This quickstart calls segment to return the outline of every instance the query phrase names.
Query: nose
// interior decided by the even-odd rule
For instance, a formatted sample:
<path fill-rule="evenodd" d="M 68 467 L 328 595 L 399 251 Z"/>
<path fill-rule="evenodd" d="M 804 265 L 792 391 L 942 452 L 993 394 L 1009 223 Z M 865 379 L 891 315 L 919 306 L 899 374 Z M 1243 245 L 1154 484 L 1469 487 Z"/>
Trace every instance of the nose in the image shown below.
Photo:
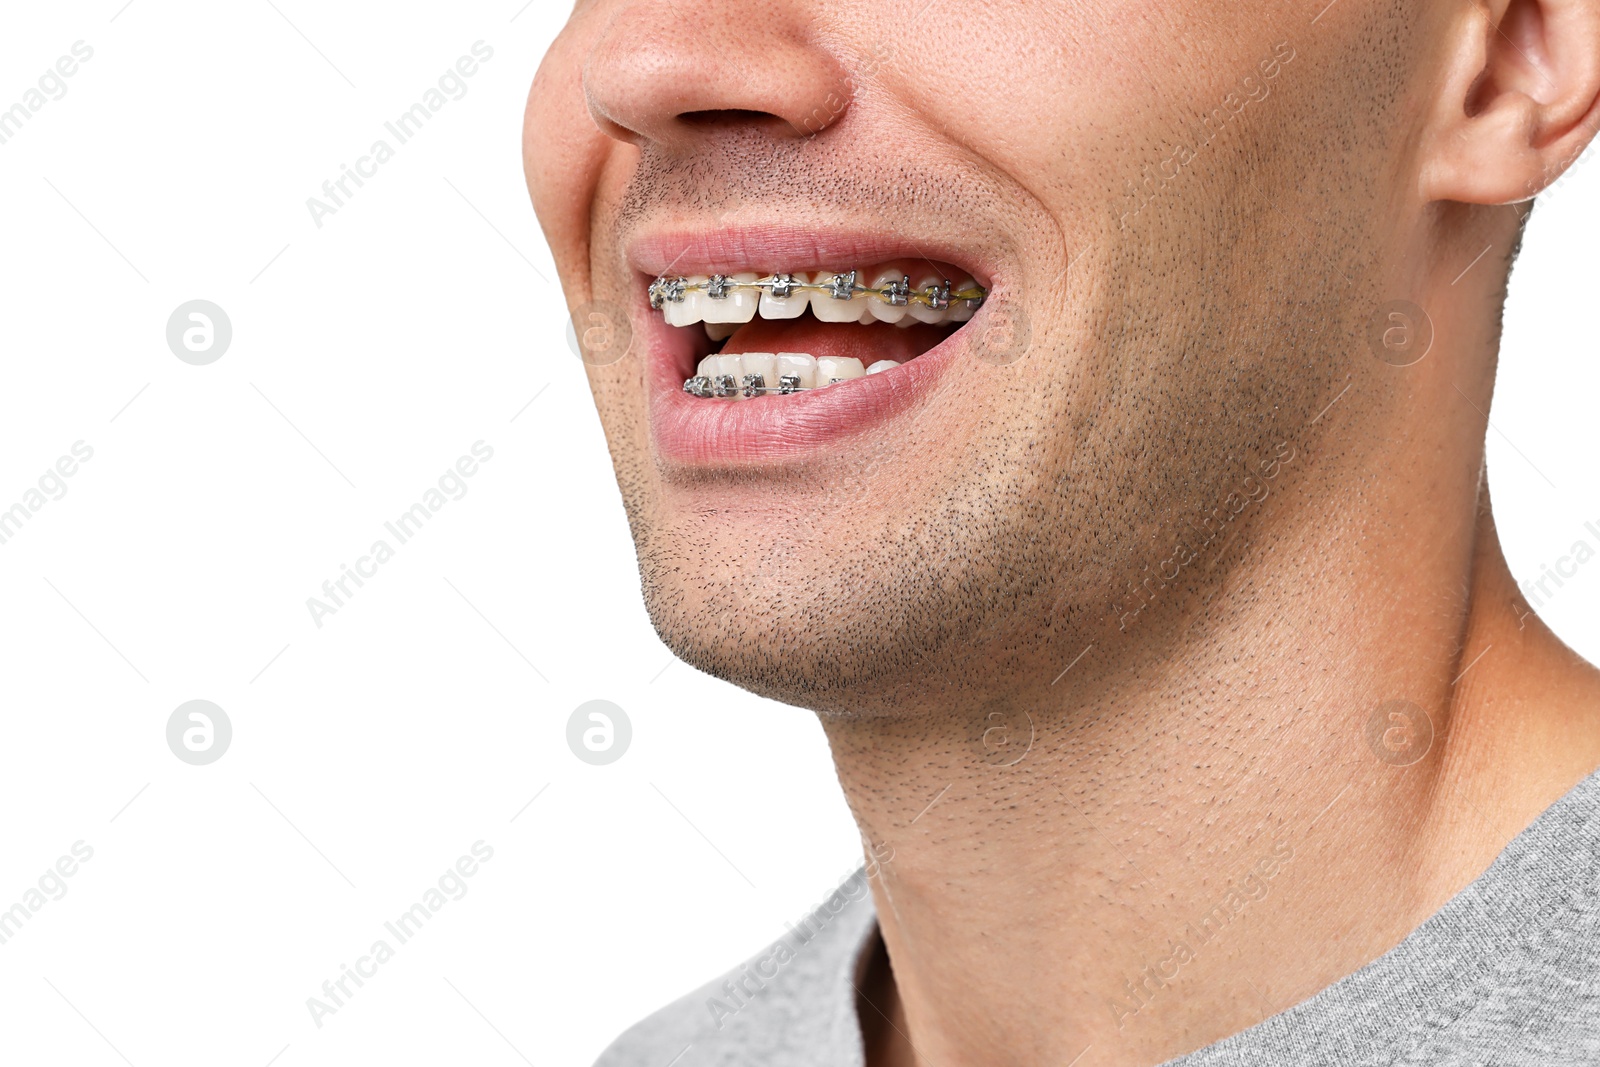
<path fill-rule="evenodd" d="M 853 85 L 842 63 L 816 39 L 800 12 L 816 9 L 809 4 L 713 0 L 628 0 L 600 35 L 584 69 L 584 88 L 588 108 L 598 127 L 609 136 L 638 146 L 680 149 L 702 142 L 709 131 L 761 127 L 772 137 L 807 137 L 837 123 L 849 107 Z"/>

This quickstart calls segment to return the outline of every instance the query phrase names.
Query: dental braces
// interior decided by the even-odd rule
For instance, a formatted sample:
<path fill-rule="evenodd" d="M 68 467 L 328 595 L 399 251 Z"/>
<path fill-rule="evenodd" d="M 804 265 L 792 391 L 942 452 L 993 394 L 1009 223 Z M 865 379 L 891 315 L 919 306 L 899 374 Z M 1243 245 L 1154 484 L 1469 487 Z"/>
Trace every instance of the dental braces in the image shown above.
<path fill-rule="evenodd" d="M 965 301 L 973 310 L 982 305 L 988 291 L 977 284 L 955 291 L 948 279 L 919 288 L 912 288 L 908 275 L 881 288 L 858 284 L 859 271 L 840 272 L 827 282 L 808 283 L 799 281 L 794 274 L 778 274 L 753 282 L 740 282 L 727 275 L 713 275 L 703 282 L 691 282 L 685 277 L 659 277 L 648 287 L 650 307 L 658 311 L 668 302 L 682 302 L 686 294 L 703 292 L 710 299 L 723 300 L 732 292 L 749 291 L 769 293 L 776 299 L 787 299 L 798 293 L 821 293 L 840 301 L 848 301 L 859 295 L 874 297 L 892 306 L 901 307 L 917 304 L 936 310 L 947 310 L 954 301 Z"/>
<path fill-rule="evenodd" d="M 702 398 L 733 398 L 741 394 L 747 398 L 770 394 L 786 395 L 827 386 L 801 387 L 799 375 L 780 375 L 778 387 L 767 386 L 764 375 L 757 373 L 743 375 L 742 384 L 734 375 L 694 376 L 684 381 L 683 392 Z M 847 379 L 830 378 L 830 385 Z"/>

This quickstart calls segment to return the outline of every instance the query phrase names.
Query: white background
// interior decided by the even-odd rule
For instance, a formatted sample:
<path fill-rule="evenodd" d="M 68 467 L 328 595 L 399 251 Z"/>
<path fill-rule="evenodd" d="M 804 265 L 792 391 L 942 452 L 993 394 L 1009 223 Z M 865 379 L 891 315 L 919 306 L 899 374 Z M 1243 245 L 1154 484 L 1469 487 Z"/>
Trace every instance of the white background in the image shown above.
<path fill-rule="evenodd" d="M 79 439 L 93 456 L 0 552 L 5 715 L 0 755 L 0 910 L 17 902 L 76 840 L 95 853 L 0 951 L 0 1062 L 88 1065 L 423 1063 L 586 1065 L 621 1028 L 773 939 L 859 861 L 859 848 L 813 718 L 751 697 L 674 662 L 645 619 L 622 509 L 521 172 L 519 132 L 528 83 L 567 9 L 550 0 L 330 8 L 297 0 L 109 0 L 12 8 L 0 45 L 0 108 L 10 106 L 79 39 L 95 54 L 0 152 L 4 377 L 0 392 L 0 509 L 12 505 Z M 1489 457 L 1500 528 L 1518 577 L 1535 576 L 1600 519 L 1593 399 L 1599 379 L 1593 312 L 1600 169 L 1587 162 L 1537 212 L 1514 285 Z M 479 440 L 495 454 L 414 539 L 318 629 L 305 602 L 357 557 Z M 318 229 L 305 203 L 371 144 L 479 39 L 495 53 L 429 124 Z M 358 956 L 479 839 L 495 856 L 320 1029 L 305 1002 Z M 566 719 L 582 701 L 614 700 L 633 721 L 633 747 L 613 766 L 584 765 L 566 747 Z M 183 764 L 166 747 L 166 720 L 181 702 L 214 700 L 233 722 L 232 748 L 209 767 Z M 209 367 L 180 363 L 165 344 L 168 315 L 196 297 L 217 302 L 233 322 L 232 347 Z M 1556 630 L 1592 659 L 1600 655 L 1600 560 L 1583 569 L 1544 610 Z"/>

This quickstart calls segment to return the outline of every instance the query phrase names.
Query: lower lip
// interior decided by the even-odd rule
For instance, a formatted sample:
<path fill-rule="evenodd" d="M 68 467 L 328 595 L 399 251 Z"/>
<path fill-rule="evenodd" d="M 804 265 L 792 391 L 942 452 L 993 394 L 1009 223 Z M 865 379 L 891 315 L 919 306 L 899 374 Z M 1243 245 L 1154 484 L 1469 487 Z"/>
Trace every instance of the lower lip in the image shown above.
<path fill-rule="evenodd" d="M 910 409 L 931 392 L 942 375 L 954 364 L 966 330 L 958 331 L 927 352 L 889 370 L 794 394 L 734 399 L 702 398 L 683 393 L 682 346 L 689 336 L 666 324 L 657 313 L 644 309 L 652 324 L 647 334 L 649 349 L 650 422 L 658 455 L 671 463 L 699 467 L 746 467 L 790 463 L 812 457 L 829 446 L 886 423 Z"/>

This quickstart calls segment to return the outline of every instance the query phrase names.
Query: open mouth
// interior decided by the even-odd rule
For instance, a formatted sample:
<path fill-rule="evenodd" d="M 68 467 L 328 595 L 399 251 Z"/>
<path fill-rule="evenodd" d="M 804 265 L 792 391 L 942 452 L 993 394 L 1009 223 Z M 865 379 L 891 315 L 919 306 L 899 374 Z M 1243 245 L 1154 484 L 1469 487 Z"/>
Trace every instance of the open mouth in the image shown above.
<path fill-rule="evenodd" d="M 902 259 L 865 270 L 717 274 L 658 278 L 649 285 L 650 308 L 663 315 L 667 326 L 686 332 L 690 343 L 679 347 L 684 393 L 701 399 L 748 400 L 826 389 L 860 378 L 892 372 L 941 344 L 971 319 L 988 294 L 969 273 L 945 264 Z"/>
<path fill-rule="evenodd" d="M 1000 259 L 989 249 L 933 232 L 906 236 L 836 225 L 822 227 L 758 222 L 639 234 L 625 244 L 638 286 L 630 313 L 635 328 L 646 341 L 649 428 L 657 460 L 691 480 L 711 471 L 829 469 L 854 452 L 850 443 L 874 437 L 888 446 L 916 433 L 910 413 L 958 394 L 983 373 L 953 374 L 973 352 L 981 355 L 988 325 L 1007 289 Z"/>

